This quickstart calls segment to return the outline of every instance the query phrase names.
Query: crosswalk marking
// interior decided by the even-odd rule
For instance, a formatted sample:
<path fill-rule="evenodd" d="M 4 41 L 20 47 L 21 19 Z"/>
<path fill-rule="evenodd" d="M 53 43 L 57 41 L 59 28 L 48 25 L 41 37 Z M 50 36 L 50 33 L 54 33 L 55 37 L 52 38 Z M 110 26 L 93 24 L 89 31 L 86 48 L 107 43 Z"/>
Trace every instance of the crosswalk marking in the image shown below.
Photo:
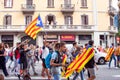
<path fill-rule="evenodd" d="M 120 77 L 120 75 L 113 75 L 113 77 Z"/>

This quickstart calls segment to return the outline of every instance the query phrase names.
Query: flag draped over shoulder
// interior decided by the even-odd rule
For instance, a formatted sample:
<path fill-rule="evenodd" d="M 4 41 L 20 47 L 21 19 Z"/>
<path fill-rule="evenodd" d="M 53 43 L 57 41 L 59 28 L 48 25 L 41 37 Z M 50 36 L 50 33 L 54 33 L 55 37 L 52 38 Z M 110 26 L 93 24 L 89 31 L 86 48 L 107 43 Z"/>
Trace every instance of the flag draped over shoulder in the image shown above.
<path fill-rule="evenodd" d="M 106 61 L 109 61 L 112 54 L 113 54 L 114 50 L 114 48 L 110 48 L 108 52 L 106 57 L 105 58 Z"/>
<path fill-rule="evenodd" d="M 80 56 L 75 58 L 71 64 L 69 65 L 65 74 L 66 79 L 67 78 L 75 71 L 79 72 L 83 69 L 86 64 L 86 62 L 87 64 L 89 60 L 90 62 L 90 60 L 94 55 L 94 49 L 93 48 L 89 48 L 86 50 L 84 50 Z"/>
<path fill-rule="evenodd" d="M 65 54 L 63 54 L 62 63 L 63 64 L 65 64 L 67 59 L 67 55 Z M 64 76 L 65 72 L 65 67 L 62 67 L 61 77 L 62 76 Z"/>
<path fill-rule="evenodd" d="M 37 37 L 37 33 L 43 29 L 43 25 L 40 15 L 38 16 L 26 27 L 25 32 L 25 33 L 31 37 L 31 38 L 35 39 Z"/>

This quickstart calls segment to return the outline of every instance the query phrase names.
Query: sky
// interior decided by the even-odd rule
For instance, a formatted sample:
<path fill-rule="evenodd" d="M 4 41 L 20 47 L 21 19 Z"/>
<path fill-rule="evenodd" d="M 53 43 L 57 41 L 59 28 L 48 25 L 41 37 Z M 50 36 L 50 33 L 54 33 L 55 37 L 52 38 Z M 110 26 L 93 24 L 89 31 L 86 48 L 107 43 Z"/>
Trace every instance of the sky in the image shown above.
<path fill-rule="evenodd" d="M 115 10 L 118 10 L 118 0 L 112 0 L 112 6 L 117 9 Z"/>

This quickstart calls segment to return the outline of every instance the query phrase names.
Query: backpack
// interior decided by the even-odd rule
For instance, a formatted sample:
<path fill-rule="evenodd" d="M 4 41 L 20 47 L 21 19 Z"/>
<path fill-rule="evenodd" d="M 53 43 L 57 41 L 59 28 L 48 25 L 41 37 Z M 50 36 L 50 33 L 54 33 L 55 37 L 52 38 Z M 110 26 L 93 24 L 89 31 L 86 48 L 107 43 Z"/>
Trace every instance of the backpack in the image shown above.
<path fill-rule="evenodd" d="M 45 59 L 45 63 L 47 68 L 51 68 L 51 67 L 50 63 L 53 51 L 51 51 L 47 56 Z M 55 51 L 58 55 L 58 56 L 55 60 L 54 62 L 57 63 L 62 63 L 62 55 L 59 55 L 61 54 L 57 51 Z"/>
<path fill-rule="evenodd" d="M 51 68 L 50 63 L 51 58 L 52 56 L 52 52 L 50 52 L 45 59 L 45 63 L 47 68 Z"/>

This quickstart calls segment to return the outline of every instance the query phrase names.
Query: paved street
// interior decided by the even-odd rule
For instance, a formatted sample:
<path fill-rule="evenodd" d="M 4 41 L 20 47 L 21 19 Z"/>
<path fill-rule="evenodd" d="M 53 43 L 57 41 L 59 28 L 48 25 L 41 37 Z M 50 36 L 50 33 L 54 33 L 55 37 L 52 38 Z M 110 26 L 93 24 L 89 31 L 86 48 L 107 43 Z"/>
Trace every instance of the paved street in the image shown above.
<path fill-rule="evenodd" d="M 120 80 L 120 69 L 114 67 L 112 63 L 112 65 L 110 69 L 108 67 L 108 63 L 104 64 L 106 65 L 98 65 L 99 68 L 96 72 L 96 80 Z M 32 80 L 47 80 L 46 76 L 45 78 L 44 78 L 40 76 L 41 70 L 41 62 L 38 63 L 37 62 L 35 68 L 36 66 L 36 70 L 39 75 L 37 76 L 32 76 L 32 78 Z M 17 77 L 13 76 L 14 74 L 10 72 L 10 69 L 8 70 L 10 74 L 10 76 L 5 78 L 5 80 L 18 80 Z M 30 70 L 31 74 L 31 75 L 33 75 L 32 69 Z M 85 71 L 85 78 L 87 78 L 87 74 Z M 72 80 L 73 75 L 72 77 L 71 75 L 71 80 Z M 79 80 L 80 80 L 80 78 L 76 79 Z M 65 80 L 65 78 L 62 79 Z"/>

